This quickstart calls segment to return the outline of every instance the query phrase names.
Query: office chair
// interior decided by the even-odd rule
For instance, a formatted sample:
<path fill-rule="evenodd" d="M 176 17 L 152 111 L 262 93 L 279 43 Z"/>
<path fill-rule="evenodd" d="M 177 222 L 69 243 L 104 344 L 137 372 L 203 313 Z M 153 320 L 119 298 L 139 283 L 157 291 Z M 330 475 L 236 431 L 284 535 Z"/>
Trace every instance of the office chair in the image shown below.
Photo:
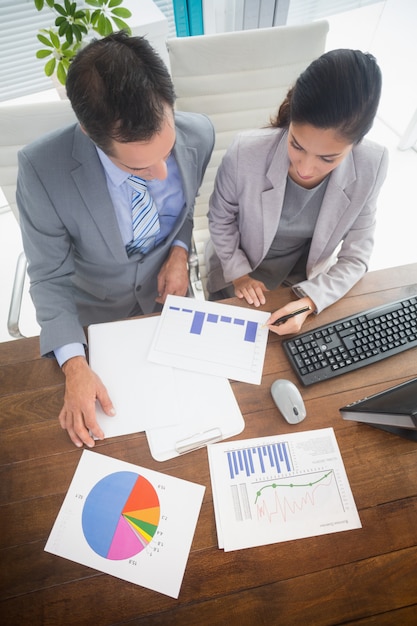
<path fill-rule="evenodd" d="M 223 155 L 236 133 L 243 130 L 267 126 L 271 116 L 276 113 L 289 88 L 301 72 L 313 60 L 324 52 L 329 25 L 327 21 L 320 21 L 305 25 L 277 27 L 198 36 L 167 39 L 167 44 L 172 76 L 177 96 L 177 110 L 199 112 L 210 116 L 216 131 L 216 144 L 196 204 L 194 216 L 194 239 L 199 262 L 200 276 L 204 290 L 206 274 L 204 255 L 205 244 L 209 237 L 207 216 L 209 198 L 212 191 L 217 170 Z"/>
<path fill-rule="evenodd" d="M 32 104 L 8 105 L 0 107 L 0 186 L 4 194 L 9 207 L 19 222 L 19 218 L 16 202 L 17 160 L 17 153 L 20 148 L 44 134 L 57 128 L 62 127 L 75 121 L 75 116 L 68 100 L 56 100 L 58 101 L 45 102 Z M 25 255 L 23 251 L 18 255 L 7 322 L 9 334 L 15 338 L 23 337 L 19 327 L 19 322 L 27 265 Z"/>

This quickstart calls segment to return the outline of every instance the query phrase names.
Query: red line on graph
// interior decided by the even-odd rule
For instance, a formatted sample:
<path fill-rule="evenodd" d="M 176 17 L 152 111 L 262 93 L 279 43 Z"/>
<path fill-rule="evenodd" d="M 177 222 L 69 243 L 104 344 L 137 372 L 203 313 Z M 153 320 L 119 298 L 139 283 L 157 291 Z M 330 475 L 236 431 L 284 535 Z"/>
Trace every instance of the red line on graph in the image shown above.
<path fill-rule="evenodd" d="M 281 517 L 284 522 L 288 521 L 290 515 L 293 516 L 298 513 L 303 512 L 306 507 L 310 506 L 314 508 L 316 505 L 318 491 L 331 486 L 334 474 L 331 472 L 326 480 L 312 487 L 310 491 L 305 491 L 303 495 L 299 499 L 286 497 L 280 499 L 279 492 L 279 486 L 275 484 L 273 496 L 270 500 L 271 504 L 269 506 L 265 497 L 256 505 L 257 513 L 258 520 L 266 519 L 270 522 Z M 297 486 L 294 486 L 290 488 L 292 490 Z M 281 489 L 289 487 L 285 486 Z"/>

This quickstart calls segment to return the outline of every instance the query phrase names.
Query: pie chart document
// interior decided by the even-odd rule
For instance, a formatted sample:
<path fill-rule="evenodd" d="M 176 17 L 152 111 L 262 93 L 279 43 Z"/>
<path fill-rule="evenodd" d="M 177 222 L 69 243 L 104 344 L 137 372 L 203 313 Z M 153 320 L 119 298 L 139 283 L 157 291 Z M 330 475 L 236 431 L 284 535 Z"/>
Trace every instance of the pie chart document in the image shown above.
<path fill-rule="evenodd" d="M 203 486 L 118 460 L 95 452 L 84 450 L 65 498 L 45 547 L 48 552 L 164 594 L 174 598 L 178 598 L 205 490 Z"/>

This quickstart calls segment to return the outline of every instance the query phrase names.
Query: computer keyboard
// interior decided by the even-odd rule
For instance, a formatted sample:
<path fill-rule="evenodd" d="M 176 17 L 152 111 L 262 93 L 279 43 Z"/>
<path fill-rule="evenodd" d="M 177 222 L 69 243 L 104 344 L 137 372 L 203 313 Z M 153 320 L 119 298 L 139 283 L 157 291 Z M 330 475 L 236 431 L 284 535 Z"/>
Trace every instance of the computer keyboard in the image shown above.
<path fill-rule="evenodd" d="M 352 315 L 283 341 L 285 351 L 300 381 L 307 386 L 314 383 L 329 379 L 379 361 L 417 346 L 417 296 L 413 296 Z"/>

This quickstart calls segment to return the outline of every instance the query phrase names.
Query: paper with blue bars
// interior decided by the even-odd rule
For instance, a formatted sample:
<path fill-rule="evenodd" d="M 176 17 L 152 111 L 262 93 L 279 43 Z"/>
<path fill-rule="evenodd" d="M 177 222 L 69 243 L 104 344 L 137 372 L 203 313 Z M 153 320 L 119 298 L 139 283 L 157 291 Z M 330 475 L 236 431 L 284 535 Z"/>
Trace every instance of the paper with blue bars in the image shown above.
<path fill-rule="evenodd" d="M 325 428 L 301 432 L 296 432 L 266 437 L 217 443 L 207 446 L 219 548 L 229 551 L 361 528 L 361 523 L 333 428 Z"/>
<path fill-rule="evenodd" d="M 179 368 L 228 378 L 234 380 L 256 384 L 260 384 L 262 375 L 268 334 L 268 328 L 263 326 L 271 314 L 254 309 L 170 295 L 166 300 L 148 357 L 150 361 Z"/>

